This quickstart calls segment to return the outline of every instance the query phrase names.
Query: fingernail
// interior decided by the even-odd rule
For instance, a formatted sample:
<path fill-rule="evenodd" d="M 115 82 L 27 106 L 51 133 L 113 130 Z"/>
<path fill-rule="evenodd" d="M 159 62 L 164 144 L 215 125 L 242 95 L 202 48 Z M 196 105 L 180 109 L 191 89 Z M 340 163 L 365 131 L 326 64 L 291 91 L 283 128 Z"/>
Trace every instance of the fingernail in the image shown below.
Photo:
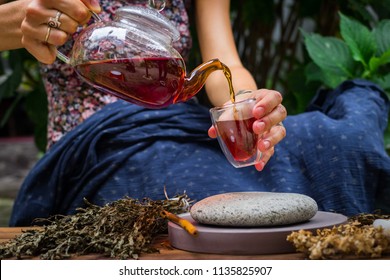
<path fill-rule="evenodd" d="M 266 164 L 262 161 L 261 161 L 255 164 L 256 171 L 257 170 L 258 171 L 262 171 L 264 169 L 265 165 Z"/>
<path fill-rule="evenodd" d="M 265 123 L 262 121 L 256 121 L 254 125 L 255 133 L 258 133 L 259 134 L 264 131 L 265 127 Z"/>
<path fill-rule="evenodd" d="M 264 113 L 265 111 L 263 107 L 256 107 L 253 112 L 254 117 L 256 118 L 260 118 L 264 116 Z"/>
<path fill-rule="evenodd" d="M 266 150 L 269 149 L 270 145 L 271 145 L 270 141 L 266 140 L 263 140 L 263 145 Z"/>

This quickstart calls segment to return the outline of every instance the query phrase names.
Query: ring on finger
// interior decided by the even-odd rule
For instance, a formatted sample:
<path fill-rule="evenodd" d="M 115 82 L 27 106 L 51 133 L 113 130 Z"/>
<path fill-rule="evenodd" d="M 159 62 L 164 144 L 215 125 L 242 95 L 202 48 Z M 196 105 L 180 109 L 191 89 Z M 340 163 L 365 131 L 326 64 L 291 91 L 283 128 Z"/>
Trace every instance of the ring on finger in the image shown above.
<path fill-rule="evenodd" d="M 61 22 L 59 21 L 60 17 L 62 14 L 60 11 L 57 11 L 55 18 L 50 17 L 48 23 L 47 23 L 49 27 L 58 29 L 61 26 Z"/>
<path fill-rule="evenodd" d="M 45 38 L 45 43 L 48 43 L 48 40 L 50 36 L 51 31 L 51 27 L 49 26 L 48 26 Z"/>

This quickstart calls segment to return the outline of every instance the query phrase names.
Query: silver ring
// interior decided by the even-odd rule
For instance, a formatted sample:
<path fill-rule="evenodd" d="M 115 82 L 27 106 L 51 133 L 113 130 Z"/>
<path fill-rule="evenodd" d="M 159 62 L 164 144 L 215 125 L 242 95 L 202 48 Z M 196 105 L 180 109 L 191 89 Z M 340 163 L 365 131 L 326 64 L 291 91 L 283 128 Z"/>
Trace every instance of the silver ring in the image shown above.
<path fill-rule="evenodd" d="M 50 36 L 51 31 L 51 27 L 49 26 L 48 25 L 47 32 L 45 38 L 45 43 L 48 43 L 48 40 Z"/>
<path fill-rule="evenodd" d="M 55 18 L 50 17 L 48 23 L 47 23 L 49 27 L 58 29 L 61 25 L 61 24 L 60 20 L 59 22 L 60 16 L 63 14 L 59 11 L 58 10 L 56 15 Z"/>

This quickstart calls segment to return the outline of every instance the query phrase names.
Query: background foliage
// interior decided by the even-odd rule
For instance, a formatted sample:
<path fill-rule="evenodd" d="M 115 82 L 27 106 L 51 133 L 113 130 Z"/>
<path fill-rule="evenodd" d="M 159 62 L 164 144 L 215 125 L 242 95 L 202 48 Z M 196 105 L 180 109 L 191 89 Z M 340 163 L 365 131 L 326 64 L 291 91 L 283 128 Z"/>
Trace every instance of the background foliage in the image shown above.
<path fill-rule="evenodd" d="M 341 39 L 340 24 L 340 13 L 359 22 L 369 30 L 374 29 L 382 19 L 390 19 L 390 0 L 257 0 L 232 0 L 232 24 L 240 55 L 245 65 L 254 75 L 259 87 L 274 88 L 284 93 L 284 103 L 290 115 L 296 114 L 304 111 L 309 101 L 320 87 L 333 87 L 334 84 L 325 83 L 325 79 L 316 79 L 305 73 L 314 73 L 305 71 L 309 67 L 313 67 L 313 58 L 306 49 L 309 35 L 305 38 L 303 34 Z M 47 104 L 46 97 L 36 62 L 24 49 L 1 53 L 0 74 L 0 136 L 10 136 L 29 133 L 34 133 L 37 146 L 41 151 L 45 150 L 46 140 Z M 200 63 L 200 58 L 195 37 L 193 50 L 188 68 L 191 69 Z M 380 70 L 389 73 L 389 65 L 383 65 Z M 390 136 L 386 136 L 386 143 L 390 144 Z M 353 74 L 357 77 L 362 76 L 363 72 Z M 314 42 L 318 39 L 320 37 L 314 37 Z M 367 75 L 367 79 L 373 78 Z"/>
<path fill-rule="evenodd" d="M 44 152 L 46 148 L 47 116 L 48 112 L 47 107 L 47 99 L 45 91 L 40 75 L 37 61 L 24 49 L 1 52 L 0 71 L 0 137 L 25 136 L 34 135 L 35 142 L 37 147 L 40 151 Z"/>

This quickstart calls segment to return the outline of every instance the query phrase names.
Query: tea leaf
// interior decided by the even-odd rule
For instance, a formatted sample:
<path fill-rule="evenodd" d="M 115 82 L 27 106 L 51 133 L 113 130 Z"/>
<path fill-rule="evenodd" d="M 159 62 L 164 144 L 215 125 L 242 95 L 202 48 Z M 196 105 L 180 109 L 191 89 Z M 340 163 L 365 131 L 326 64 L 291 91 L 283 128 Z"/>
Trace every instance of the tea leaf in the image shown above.
<path fill-rule="evenodd" d="M 346 43 L 339 39 L 330 37 L 324 37 L 320 35 L 314 33 L 310 34 L 302 32 L 304 35 L 305 45 L 311 59 L 325 72 L 329 71 L 333 74 L 342 76 L 347 77 L 353 77 L 353 71 L 355 67 L 355 63 L 351 57 L 350 51 Z"/>
<path fill-rule="evenodd" d="M 360 61 L 363 65 L 367 66 L 370 59 L 376 52 L 376 46 L 373 34 L 371 32 L 368 28 L 359 22 L 353 19 L 351 19 L 339 12 L 341 21 L 340 22 L 340 30 L 342 37 L 345 41 L 350 49 L 353 57 L 356 61 Z"/>
<path fill-rule="evenodd" d="M 75 255 L 98 254 L 108 257 L 120 259 L 137 258 L 140 253 L 156 252 L 152 245 L 152 240 L 159 233 L 167 232 L 167 220 L 160 214 L 164 211 L 175 213 L 182 213 L 188 210 L 189 202 L 186 194 L 170 199 L 153 201 L 147 198 L 141 201 L 130 198 L 126 198 L 115 201 L 102 207 L 92 204 L 85 200 L 87 207 L 78 209 L 77 213 L 73 215 L 52 217 L 47 220 L 40 220 L 48 223 L 40 229 L 26 231 L 19 236 L 7 242 L 0 244 L 0 259 L 7 258 L 26 258 L 35 256 L 44 259 L 60 259 L 69 258 Z"/>

